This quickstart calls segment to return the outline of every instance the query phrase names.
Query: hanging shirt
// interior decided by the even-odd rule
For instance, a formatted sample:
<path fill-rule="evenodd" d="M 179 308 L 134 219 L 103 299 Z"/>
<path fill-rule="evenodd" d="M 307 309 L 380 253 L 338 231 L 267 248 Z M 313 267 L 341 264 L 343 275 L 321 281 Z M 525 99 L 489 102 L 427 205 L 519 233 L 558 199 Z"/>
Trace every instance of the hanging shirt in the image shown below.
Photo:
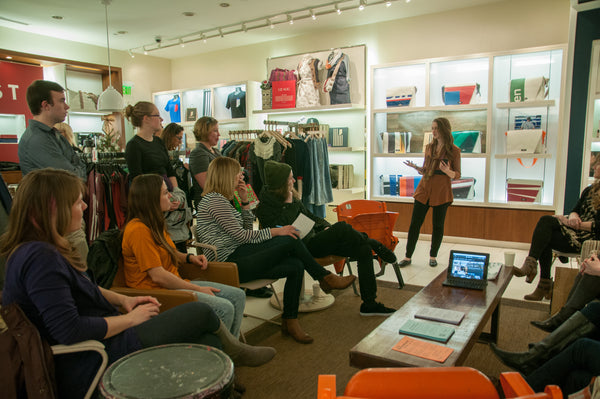
<path fill-rule="evenodd" d="M 177 95 L 177 97 L 174 97 L 168 101 L 165 107 L 165 111 L 169 111 L 170 117 L 171 122 L 177 123 L 181 122 L 180 103 L 180 99 Z"/>
<path fill-rule="evenodd" d="M 226 103 L 226 108 L 231 110 L 232 118 L 242 118 L 246 117 L 246 104 L 245 99 L 246 95 L 245 91 L 237 90 L 228 95 Z"/>

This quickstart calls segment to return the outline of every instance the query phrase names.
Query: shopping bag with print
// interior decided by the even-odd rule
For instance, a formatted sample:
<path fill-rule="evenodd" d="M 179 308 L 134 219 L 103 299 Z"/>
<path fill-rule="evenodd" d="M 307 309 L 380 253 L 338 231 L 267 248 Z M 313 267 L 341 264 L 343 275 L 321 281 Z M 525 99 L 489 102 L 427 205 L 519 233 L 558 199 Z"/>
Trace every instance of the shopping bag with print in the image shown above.
<path fill-rule="evenodd" d="M 442 99 L 445 105 L 475 104 L 479 103 L 481 98 L 480 91 L 480 85 L 477 83 L 470 83 L 472 84 L 448 85 L 442 86 Z"/>
<path fill-rule="evenodd" d="M 510 93 L 509 97 L 511 102 L 539 101 L 543 100 L 548 96 L 549 90 L 548 84 L 550 79 L 543 77 L 526 78 L 512 79 L 510 83 Z"/>
<path fill-rule="evenodd" d="M 416 86 L 406 86 L 404 87 L 398 87 L 390 88 L 386 90 L 386 107 L 398 107 L 413 106 L 416 93 L 417 89 Z"/>

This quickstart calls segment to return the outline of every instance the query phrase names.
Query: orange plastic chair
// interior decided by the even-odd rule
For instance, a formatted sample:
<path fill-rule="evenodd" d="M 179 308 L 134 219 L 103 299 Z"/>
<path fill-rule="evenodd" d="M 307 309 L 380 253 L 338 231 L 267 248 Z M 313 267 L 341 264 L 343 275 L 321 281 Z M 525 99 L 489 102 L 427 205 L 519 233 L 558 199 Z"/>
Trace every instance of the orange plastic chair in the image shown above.
<path fill-rule="evenodd" d="M 436 399 L 440 398 L 451 399 L 457 398 L 466 399 L 499 399 L 499 394 L 491 381 L 483 374 L 477 370 L 467 367 L 432 368 L 377 368 L 365 369 L 358 372 L 351 378 L 346 387 L 343 396 L 336 396 L 336 375 L 320 375 L 318 382 L 318 399 L 384 399 L 398 397 L 421 399 Z M 558 386 L 549 386 L 544 393 L 535 394 L 518 373 L 505 373 L 514 375 L 501 379 L 506 398 L 530 399 L 537 398 L 557 399 L 562 398 L 562 394 Z M 508 392 L 513 393 L 520 396 L 509 396 Z"/>
<path fill-rule="evenodd" d="M 338 221 L 343 221 L 351 225 L 355 230 L 366 233 L 369 237 L 380 242 L 393 252 L 399 241 L 393 234 L 394 227 L 399 214 L 395 212 L 388 211 L 385 202 L 366 200 L 351 200 L 338 205 L 334 210 L 338 216 Z M 398 280 L 399 288 L 404 288 L 404 281 L 398 264 L 394 263 L 392 266 Z M 380 276 L 384 274 L 386 264 L 381 258 L 377 257 L 381 270 L 375 276 Z M 335 265 L 338 274 L 343 269 L 344 263 L 340 262 Z M 346 263 L 351 273 L 349 261 L 347 258 Z"/>

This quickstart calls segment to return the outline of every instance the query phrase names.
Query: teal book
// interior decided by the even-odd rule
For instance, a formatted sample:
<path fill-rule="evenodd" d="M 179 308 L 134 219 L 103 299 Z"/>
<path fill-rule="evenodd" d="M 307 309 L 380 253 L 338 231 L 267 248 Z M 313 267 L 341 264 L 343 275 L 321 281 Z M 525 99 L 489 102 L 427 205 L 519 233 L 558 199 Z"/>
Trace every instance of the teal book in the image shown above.
<path fill-rule="evenodd" d="M 446 343 L 455 332 L 454 328 L 442 324 L 413 320 L 409 320 L 399 328 L 399 333 L 433 340 L 439 342 Z"/>

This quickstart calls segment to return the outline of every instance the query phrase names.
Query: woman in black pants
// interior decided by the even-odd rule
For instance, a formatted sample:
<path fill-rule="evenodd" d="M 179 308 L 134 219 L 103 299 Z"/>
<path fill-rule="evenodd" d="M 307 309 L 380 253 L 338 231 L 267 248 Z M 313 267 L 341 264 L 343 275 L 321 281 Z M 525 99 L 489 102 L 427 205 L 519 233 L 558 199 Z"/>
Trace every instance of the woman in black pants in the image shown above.
<path fill-rule="evenodd" d="M 315 224 L 311 230 L 303 239 L 313 257 L 324 257 L 330 255 L 349 257 L 357 259 L 358 274 L 362 301 L 360 314 L 364 316 L 388 315 L 396 311 L 376 301 L 377 288 L 373 265 L 373 249 L 381 256 L 383 260 L 389 263 L 395 263 L 396 259 L 395 255 L 381 243 L 368 237 L 365 233 L 358 232 L 345 222 L 338 222 L 333 225 L 307 211 L 293 187 L 295 180 L 290 166 L 286 164 L 268 160 L 265 164 L 265 186 L 260 195 L 260 201 L 256 214 L 262 227 L 272 227 L 292 224 L 300 213 L 313 220 Z"/>
<path fill-rule="evenodd" d="M 545 297 L 549 300 L 552 290 L 551 268 L 552 264 L 552 249 L 562 252 L 580 252 L 582 243 L 589 239 L 598 239 L 600 235 L 600 194 L 600 163 L 594 167 L 594 176 L 596 180 L 594 184 L 584 189 L 577 203 L 569 215 L 542 216 L 534 229 L 530 250 L 521 268 L 513 268 L 514 275 L 518 277 L 526 276 L 526 282 L 531 283 L 538 273 L 537 266 L 538 260 L 540 265 L 540 280 L 534 292 L 523 297 L 528 300 L 538 301 Z"/>
<path fill-rule="evenodd" d="M 151 296 L 129 297 L 97 286 L 87 272 L 87 266 L 64 236 L 81 227 L 83 212 L 88 206 L 82 201 L 83 184 L 78 177 L 67 171 L 52 169 L 40 169 L 29 173 L 21 182 L 13 203 L 6 233 L 0 237 L 0 256 L 7 256 L 6 275 L 2 301 L 4 307 L 15 302 L 39 331 L 41 337 L 51 344 L 72 344 L 87 340 L 98 340 L 104 344 L 110 364 L 129 353 L 148 347 L 173 343 L 195 343 L 221 347 L 232 359 L 237 366 L 256 366 L 270 360 L 276 352 L 273 348 L 252 347 L 241 343 L 232 335 L 207 304 L 196 302 L 181 305 L 160 314 L 158 301 Z M 58 391 L 57 398 L 82 398 L 95 374 L 98 358 L 91 351 L 80 354 L 55 356 Z M 123 315 L 117 311 L 117 306 L 124 310 Z"/>
<path fill-rule="evenodd" d="M 460 149 L 454 145 L 451 126 L 447 118 L 439 118 L 433 119 L 431 128 L 433 136 L 432 142 L 426 146 L 424 163 L 421 168 L 411 161 L 406 161 L 405 164 L 413 168 L 423 176 L 415 192 L 413 211 L 409 229 L 405 257 L 398 265 L 402 267 L 410 265 L 412 255 L 416 247 L 422 225 L 429 208 L 433 208 L 431 243 L 429 265 L 433 267 L 437 266 L 437 256 L 443 237 L 446 212 L 453 201 L 453 195 L 451 187 L 451 180 L 460 178 L 461 170 L 461 158 Z"/>
<path fill-rule="evenodd" d="M 299 232 L 291 225 L 253 230 L 254 216 L 249 208 L 246 188 L 240 163 L 231 158 L 219 157 L 210 162 L 201 201 L 198 206 L 197 233 L 201 242 L 213 245 L 218 249 L 216 257 L 211 251 L 206 254 L 209 261 L 225 261 L 237 263 L 240 281 L 245 282 L 262 278 L 286 278 L 283 302 L 282 333 L 291 335 L 299 343 L 310 343 L 314 340 L 303 331 L 298 321 L 299 296 L 305 269 L 313 279 L 318 280 L 323 290 L 328 293 L 333 289 L 344 289 L 353 283 L 355 276 L 340 277 L 329 272 L 316 262 L 302 241 L 297 238 Z M 236 188 L 241 201 L 242 211 L 237 211 L 231 203 Z"/>

